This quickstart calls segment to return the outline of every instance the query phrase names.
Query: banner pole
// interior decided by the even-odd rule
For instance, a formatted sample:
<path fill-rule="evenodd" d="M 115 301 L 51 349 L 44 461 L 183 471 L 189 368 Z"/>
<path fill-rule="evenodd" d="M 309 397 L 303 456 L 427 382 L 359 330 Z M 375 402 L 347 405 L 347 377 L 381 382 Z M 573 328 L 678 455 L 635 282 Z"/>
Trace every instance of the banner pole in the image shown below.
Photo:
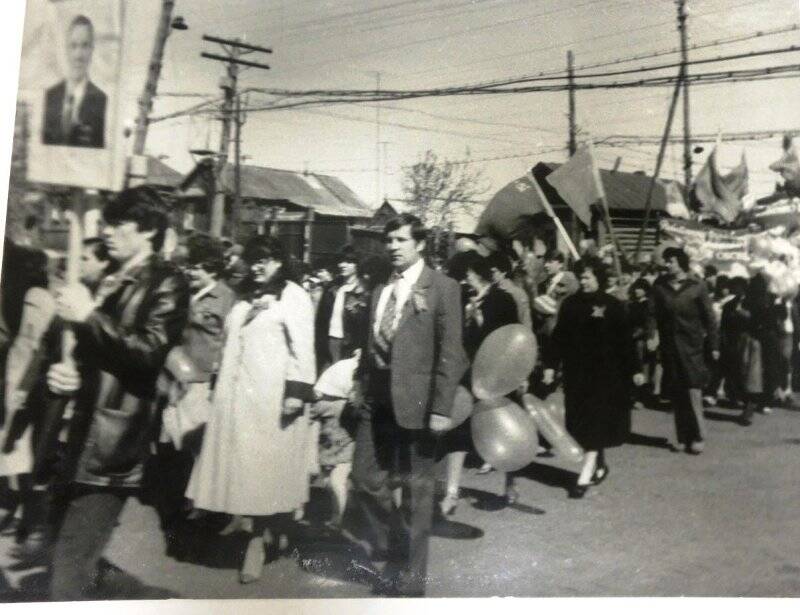
<path fill-rule="evenodd" d="M 553 221 L 559 233 L 576 261 L 580 259 L 580 255 L 573 242 L 570 236 L 559 217 L 556 214 L 540 186 L 532 170 L 530 170 L 530 177 L 538 196 L 541 201 L 546 213 Z"/>
<path fill-rule="evenodd" d="M 80 260 L 82 248 L 83 235 L 84 191 L 79 188 L 73 188 L 70 195 L 70 207 L 65 213 L 69 222 L 66 279 L 67 285 L 75 285 L 80 283 Z M 75 344 L 75 337 L 73 329 L 69 326 L 64 328 L 62 335 L 62 362 L 75 366 L 73 354 Z"/>

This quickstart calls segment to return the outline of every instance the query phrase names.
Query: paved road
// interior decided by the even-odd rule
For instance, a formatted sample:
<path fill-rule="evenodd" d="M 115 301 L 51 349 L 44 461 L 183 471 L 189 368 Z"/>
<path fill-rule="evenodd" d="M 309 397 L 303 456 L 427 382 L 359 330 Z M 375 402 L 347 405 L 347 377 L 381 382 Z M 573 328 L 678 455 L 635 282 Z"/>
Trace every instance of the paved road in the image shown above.
<path fill-rule="evenodd" d="M 769 416 L 757 416 L 753 426 L 745 429 L 732 421 L 735 412 L 709 408 L 707 451 L 700 457 L 670 451 L 666 440 L 674 434 L 670 414 L 651 410 L 634 411 L 632 444 L 608 452 L 609 478 L 580 501 L 568 500 L 565 488 L 575 469 L 554 459 L 540 459 L 519 482 L 521 497 L 515 508 L 498 508 L 502 479 L 498 473 L 478 477 L 471 469 L 465 478 L 465 496 L 453 519 L 482 528 L 485 536 L 474 541 L 431 539 L 429 595 L 433 597 L 545 596 L 800 596 L 800 413 L 781 408 Z M 110 561 L 142 582 L 125 597 L 245 598 L 368 597 L 367 587 L 338 579 L 330 570 L 324 575 L 304 571 L 292 557 L 271 563 L 258 583 L 243 587 L 236 582 L 240 542 L 204 539 L 204 564 L 178 562 L 165 555 L 165 546 L 154 511 L 132 500 L 126 508 L 108 553 Z M 8 540 L 0 543 L 0 562 L 7 585 L 24 591 L 6 595 L 17 599 L 35 595 L 43 580 L 43 571 L 9 571 Z"/>

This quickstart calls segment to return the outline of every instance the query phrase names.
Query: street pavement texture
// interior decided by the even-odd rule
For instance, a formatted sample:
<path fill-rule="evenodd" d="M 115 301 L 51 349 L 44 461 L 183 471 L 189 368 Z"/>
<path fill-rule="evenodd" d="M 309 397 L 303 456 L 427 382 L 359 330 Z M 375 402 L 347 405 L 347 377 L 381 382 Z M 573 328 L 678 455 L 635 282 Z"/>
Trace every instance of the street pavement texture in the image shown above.
<path fill-rule="evenodd" d="M 699 457 L 669 449 L 675 433 L 671 413 L 653 410 L 634 410 L 631 443 L 607 452 L 610 476 L 581 500 L 567 499 L 567 489 L 577 470 L 556 458 L 539 458 L 517 480 L 521 498 L 513 507 L 502 506 L 503 474 L 477 475 L 474 468 L 465 471 L 462 501 L 451 520 L 481 528 L 484 536 L 470 541 L 433 537 L 430 542 L 428 597 L 705 596 L 800 597 L 800 591 L 800 410 L 776 409 L 771 416 L 756 415 L 753 426 L 745 428 L 735 423 L 736 410 L 707 408 L 707 451 Z M 155 510 L 130 499 L 106 553 L 110 569 L 107 598 L 369 598 L 370 588 L 343 573 L 343 555 L 328 543 L 309 544 L 268 564 L 260 581 L 244 586 L 238 583 L 237 569 L 244 547 L 244 537 L 222 539 L 209 532 L 196 539 L 196 554 L 179 561 L 168 555 Z M 44 569 L 16 570 L 10 556 L 11 538 L 0 539 L 0 601 L 40 600 L 46 580 Z"/>

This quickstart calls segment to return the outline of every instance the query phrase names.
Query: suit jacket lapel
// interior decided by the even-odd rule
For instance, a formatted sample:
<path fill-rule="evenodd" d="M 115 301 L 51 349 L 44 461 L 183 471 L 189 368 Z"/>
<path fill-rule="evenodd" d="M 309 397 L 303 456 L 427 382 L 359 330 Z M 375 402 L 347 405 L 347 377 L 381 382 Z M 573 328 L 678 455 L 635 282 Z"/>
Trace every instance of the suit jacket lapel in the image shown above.
<path fill-rule="evenodd" d="M 414 312 L 414 295 L 419 292 L 430 287 L 432 280 L 432 270 L 425 264 L 418 279 L 412 287 L 411 292 L 407 300 L 403 306 L 400 319 L 398 323 L 397 331 L 399 331 L 408 319 Z"/>

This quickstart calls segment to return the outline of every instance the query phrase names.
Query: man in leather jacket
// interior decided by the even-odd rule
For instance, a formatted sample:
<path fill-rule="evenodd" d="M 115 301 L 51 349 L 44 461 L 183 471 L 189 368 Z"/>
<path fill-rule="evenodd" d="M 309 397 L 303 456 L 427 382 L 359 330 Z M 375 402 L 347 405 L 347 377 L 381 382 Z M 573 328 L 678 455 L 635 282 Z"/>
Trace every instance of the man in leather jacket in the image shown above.
<path fill-rule="evenodd" d="M 148 186 L 125 189 L 103 210 L 105 241 L 111 256 L 119 265 L 118 271 L 102 280 L 94 296 L 81 283 L 64 287 L 57 297 L 57 315 L 72 327 L 77 342 L 73 359 L 52 364 L 47 373 L 48 395 L 73 395 L 76 405 L 69 427 L 63 476 L 66 486 L 57 517 L 50 592 L 52 600 L 74 600 L 84 598 L 94 582 L 98 563 L 127 498 L 141 486 L 143 467 L 157 432 L 155 383 L 169 350 L 179 343 L 188 318 L 189 285 L 177 268 L 158 257 L 168 224 L 167 208 L 157 193 Z"/>

